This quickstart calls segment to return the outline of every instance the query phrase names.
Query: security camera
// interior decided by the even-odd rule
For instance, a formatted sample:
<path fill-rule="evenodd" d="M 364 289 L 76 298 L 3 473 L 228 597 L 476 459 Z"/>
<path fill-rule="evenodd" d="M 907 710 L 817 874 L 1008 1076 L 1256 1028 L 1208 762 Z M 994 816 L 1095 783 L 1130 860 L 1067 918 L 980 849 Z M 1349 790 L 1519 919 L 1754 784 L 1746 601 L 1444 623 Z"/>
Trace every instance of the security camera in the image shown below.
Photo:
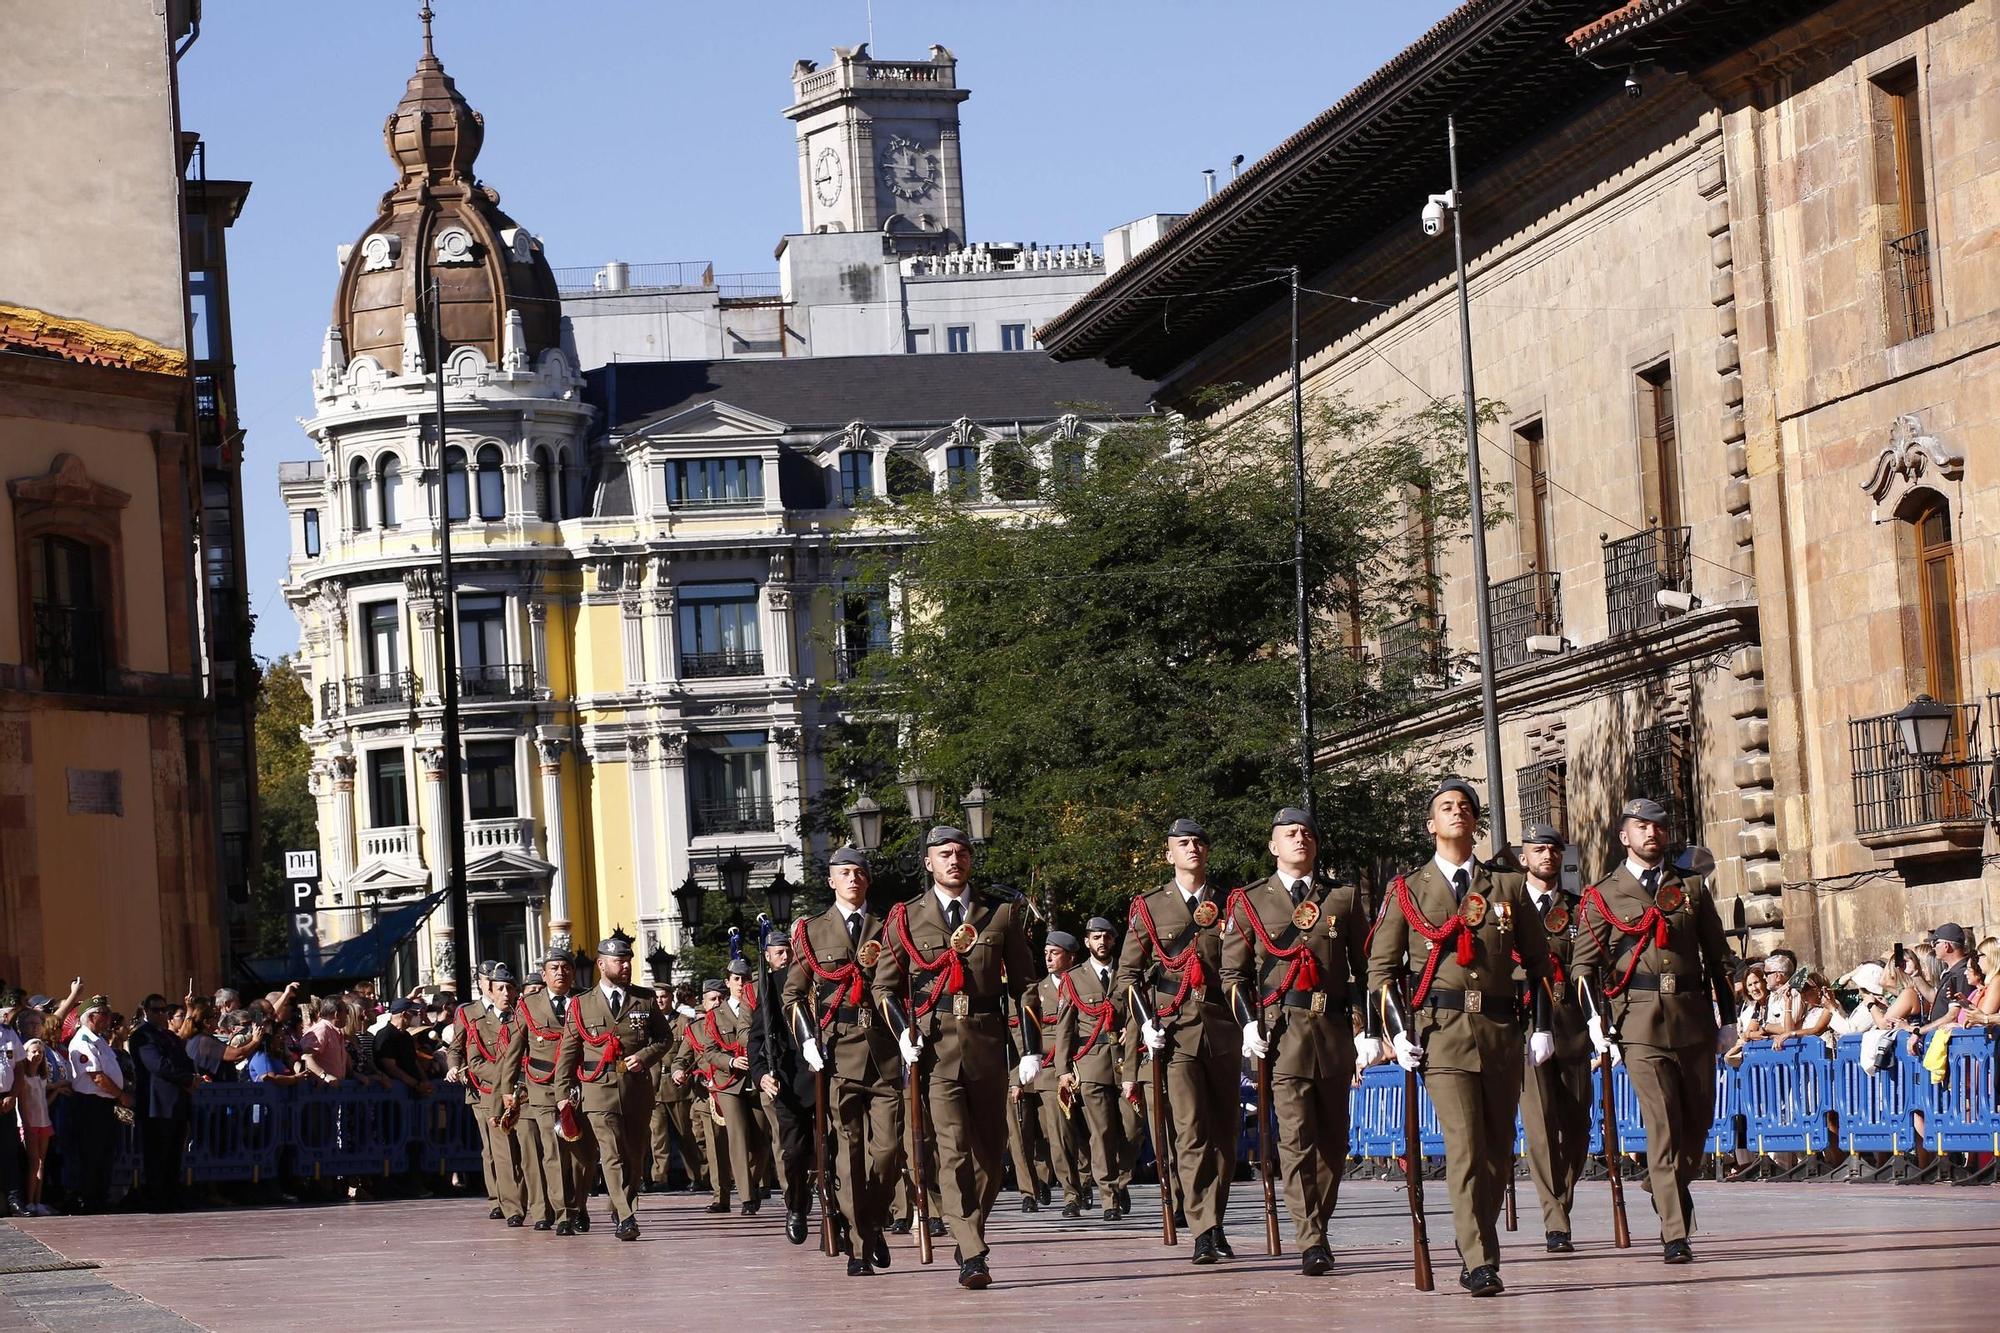
<path fill-rule="evenodd" d="M 1680 614 L 1686 614 L 1700 604 L 1699 598 L 1690 593 L 1674 589 L 1661 589 L 1656 592 L 1655 597 L 1656 604 L 1660 609 Z"/>
<path fill-rule="evenodd" d="M 1567 646 L 1563 637 L 1559 635 L 1528 635 L 1525 640 L 1525 647 L 1529 653 L 1552 656 L 1562 654 Z"/>
<path fill-rule="evenodd" d="M 1643 89 L 1637 74 L 1637 66 L 1628 67 L 1623 83 L 1624 92 L 1627 97 L 1636 100 L 1643 96 Z"/>
<path fill-rule="evenodd" d="M 1446 213 L 1457 206 L 1455 191 L 1430 195 L 1422 214 L 1422 229 L 1427 236 L 1439 236 L 1444 229 Z"/>

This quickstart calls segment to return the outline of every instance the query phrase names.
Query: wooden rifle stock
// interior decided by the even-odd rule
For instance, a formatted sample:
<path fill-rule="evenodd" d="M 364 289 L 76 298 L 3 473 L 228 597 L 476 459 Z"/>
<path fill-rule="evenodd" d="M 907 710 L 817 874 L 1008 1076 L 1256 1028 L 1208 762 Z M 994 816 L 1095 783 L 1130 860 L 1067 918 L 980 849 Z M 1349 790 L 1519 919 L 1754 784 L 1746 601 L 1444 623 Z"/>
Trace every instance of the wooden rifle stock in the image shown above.
<path fill-rule="evenodd" d="M 1174 1189 L 1174 1154 L 1171 1118 L 1165 1085 L 1166 1049 L 1150 1053 L 1151 1079 L 1154 1115 L 1156 1165 L 1160 1181 L 1162 1244 L 1170 1246 L 1178 1245 L 1178 1238 L 1173 1216 L 1175 1210 Z"/>
<path fill-rule="evenodd" d="M 1271 1058 L 1268 1053 L 1258 1063 L 1257 1088 L 1257 1143 L 1264 1204 L 1266 1248 L 1267 1255 L 1275 1257 L 1282 1253 L 1276 1195 L 1275 1170 L 1269 1139 L 1269 1119 L 1271 1112 Z"/>
<path fill-rule="evenodd" d="M 1420 1291 L 1430 1292 L 1434 1286 L 1422 1192 L 1422 1166 L 1419 1106 L 1419 1077 L 1415 1070 L 1406 1070 L 1404 1092 L 1404 1140 L 1407 1194 L 1412 1231 L 1413 1286 Z"/>
<path fill-rule="evenodd" d="M 833 1219 L 835 1206 L 828 1175 L 827 1152 L 828 1075 L 823 1067 L 815 1075 L 814 1133 L 815 1137 L 815 1167 L 821 1207 L 821 1250 L 828 1257 L 836 1255 L 838 1250 Z M 854 1234 L 850 1224 L 850 1235 Z"/>
<path fill-rule="evenodd" d="M 1624 1249 L 1631 1245 L 1620 1167 L 1620 1150 L 1613 1082 L 1613 1066 L 1608 1054 L 1601 1057 L 1599 1063 L 1602 1075 L 1601 1102 L 1602 1141 L 1611 1193 L 1615 1248 Z"/>

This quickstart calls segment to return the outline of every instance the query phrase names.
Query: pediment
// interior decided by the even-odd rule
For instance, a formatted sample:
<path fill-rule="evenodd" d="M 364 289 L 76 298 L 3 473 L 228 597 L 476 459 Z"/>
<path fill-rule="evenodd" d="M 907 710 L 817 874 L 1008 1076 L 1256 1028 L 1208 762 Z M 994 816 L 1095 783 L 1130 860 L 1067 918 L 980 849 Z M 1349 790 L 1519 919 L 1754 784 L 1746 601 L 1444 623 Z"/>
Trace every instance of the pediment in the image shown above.
<path fill-rule="evenodd" d="M 351 890 L 370 889 L 418 888 L 427 885 L 430 877 L 422 866 L 410 861 L 390 858 L 378 858 L 361 865 L 346 881 L 346 887 Z"/>
<path fill-rule="evenodd" d="M 502 850 L 468 861 L 466 876 L 472 879 L 508 879 L 546 877 L 553 874 L 553 865 L 536 857 L 515 851 Z"/>
<path fill-rule="evenodd" d="M 668 445 L 684 440 L 711 442 L 717 438 L 761 437 L 772 438 L 784 435 L 790 429 L 786 424 L 720 400 L 711 400 L 690 405 L 646 424 L 627 441 L 640 440 L 654 444 Z"/>

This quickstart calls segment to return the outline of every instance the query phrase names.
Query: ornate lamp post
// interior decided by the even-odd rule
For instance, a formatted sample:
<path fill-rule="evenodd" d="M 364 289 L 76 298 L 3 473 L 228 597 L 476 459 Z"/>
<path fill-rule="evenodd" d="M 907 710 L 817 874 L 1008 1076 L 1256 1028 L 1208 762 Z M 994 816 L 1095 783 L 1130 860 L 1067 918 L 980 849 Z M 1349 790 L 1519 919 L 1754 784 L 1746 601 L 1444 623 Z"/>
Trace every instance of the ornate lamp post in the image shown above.
<path fill-rule="evenodd" d="M 881 847 L 884 809 L 864 791 L 843 812 L 849 827 L 852 844 L 860 851 L 871 854 Z"/>

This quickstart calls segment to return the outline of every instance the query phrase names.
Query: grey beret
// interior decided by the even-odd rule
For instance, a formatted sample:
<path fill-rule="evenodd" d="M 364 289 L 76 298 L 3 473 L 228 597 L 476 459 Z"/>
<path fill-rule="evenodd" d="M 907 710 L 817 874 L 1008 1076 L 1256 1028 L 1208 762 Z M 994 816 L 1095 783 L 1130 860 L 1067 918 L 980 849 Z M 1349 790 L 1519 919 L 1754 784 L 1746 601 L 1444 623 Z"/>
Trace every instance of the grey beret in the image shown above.
<path fill-rule="evenodd" d="M 612 936 L 601 940 L 597 947 L 597 954 L 602 957 L 621 958 L 633 958 L 633 950 L 631 941 L 619 936 Z"/>
<path fill-rule="evenodd" d="M 511 968 L 505 963 L 495 962 L 492 966 L 489 980 L 497 984 L 515 984 L 518 980 Z"/>
<path fill-rule="evenodd" d="M 1448 777 L 1441 781 L 1433 793 L 1428 804 L 1433 805 L 1444 794 L 1455 791 L 1463 795 L 1470 803 L 1475 817 L 1479 816 L 1483 807 L 1479 794 L 1468 779 L 1456 775 Z"/>
<path fill-rule="evenodd" d="M 1099 933 L 1116 934 L 1116 928 L 1111 921 L 1101 916 L 1089 918 L 1086 928 L 1086 934 Z"/>
<path fill-rule="evenodd" d="M 941 825 L 931 828 L 924 841 L 925 851 L 939 846 L 954 843 L 970 848 L 970 840 L 964 832 L 954 826 Z"/>
<path fill-rule="evenodd" d="M 1175 820 L 1168 830 L 1168 837 L 1191 837 L 1199 839 L 1205 843 L 1209 840 L 1204 826 L 1192 819 L 1183 817 Z"/>
<path fill-rule="evenodd" d="M 476 975 L 483 979 L 491 979 L 495 969 L 499 965 L 495 960 L 481 960 L 476 966 Z"/>
<path fill-rule="evenodd" d="M 1658 801 L 1641 797 L 1629 801 L 1622 807 L 1619 822 L 1621 826 L 1627 821 L 1634 819 L 1664 825 L 1669 824 L 1670 817 L 1664 807 Z"/>
<path fill-rule="evenodd" d="M 1565 839 L 1551 824 L 1536 822 L 1528 826 L 1521 840 L 1523 845 L 1552 845 L 1558 847 L 1566 846 Z"/>
<path fill-rule="evenodd" d="M 1046 937 L 1046 946 L 1061 949 L 1070 954 L 1075 955 L 1081 951 L 1079 943 L 1075 936 L 1067 932 L 1058 930 L 1050 930 Z"/>
<path fill-rule="evenodd" d="M 853 847 L 841 847 L 833 852 L 828 859 L 829 868 L 839 865 L 856 865 L 866 870 L 870 867 L 866 854 Z"/>
<path fill-rule="evenodd" d="M 727 986 L 721 979 L 711 978 L 705 980 L 702 985 L 703 994 L 713 993 L 718 994 L 727 994 Z"/>
<path fill-rule="evenodd" d="M 1311 816 L 1303 810 L 1293 807 L 1284 807 L 1277 812 L 1272 821 L 1272 829 L 1293 825 L 1302 826 L 1317 835 L 1316 827 Z"/>
<path fill-rule="evenodd" d="M 748 978 L 752 973 L 752 966 L 747 960 L 740 958 L 730 960 L 726 970 L 728 974 Z"/>

